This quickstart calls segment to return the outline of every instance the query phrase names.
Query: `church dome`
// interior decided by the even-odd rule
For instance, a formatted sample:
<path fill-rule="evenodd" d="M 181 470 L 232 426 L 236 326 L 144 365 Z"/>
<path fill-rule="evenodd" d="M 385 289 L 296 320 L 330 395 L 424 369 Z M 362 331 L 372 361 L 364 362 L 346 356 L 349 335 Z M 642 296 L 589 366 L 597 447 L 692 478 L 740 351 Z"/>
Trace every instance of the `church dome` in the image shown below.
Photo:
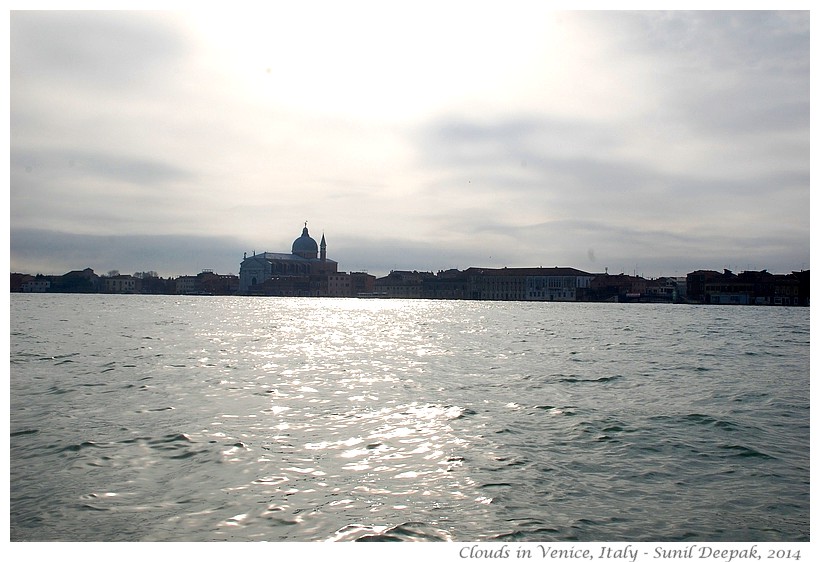
<path fill-rule="evenodd" d="M 309 235 L 306 223 L 301 236 L 294 241 L 292 247 L 292 254 L 298 255 L 305 258 L 312 259 L 317 258 L 318 252 L 318 243 Z"/>

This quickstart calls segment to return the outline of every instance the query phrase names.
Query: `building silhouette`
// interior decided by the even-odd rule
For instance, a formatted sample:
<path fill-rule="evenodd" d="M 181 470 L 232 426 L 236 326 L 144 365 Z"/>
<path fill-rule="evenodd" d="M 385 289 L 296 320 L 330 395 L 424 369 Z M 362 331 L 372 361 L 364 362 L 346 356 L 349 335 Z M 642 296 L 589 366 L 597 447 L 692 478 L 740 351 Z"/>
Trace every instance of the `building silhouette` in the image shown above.
<path fill-rule="evenodd" d="M 311 296 L 354 297 L 360 294 L 373 292 L 375 277 L 364 272 L 349 272 L 338 271 L 338 263 L 327 257 L 327 243 L 323 233 L 319 244 L 310 236 L 306 221 L 300 236 L 293 241 L 290 253 L 266 252 L 249 256 L 246 253 L 240 266 L 239 281 L 239 294 L 265 296 Z"/>

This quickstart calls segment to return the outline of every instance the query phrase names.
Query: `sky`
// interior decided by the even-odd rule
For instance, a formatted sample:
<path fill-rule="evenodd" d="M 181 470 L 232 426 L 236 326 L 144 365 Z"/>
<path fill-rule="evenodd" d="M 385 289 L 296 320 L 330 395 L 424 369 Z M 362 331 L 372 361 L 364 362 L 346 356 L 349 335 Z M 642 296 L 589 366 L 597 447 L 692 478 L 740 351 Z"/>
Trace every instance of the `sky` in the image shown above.
<path fill-rule="evenodd" d="M 13 272 L 56 274 L 91 267 L 98 273 L 156 271 L 162 276 L 196 274 L 204 269 L 237 274 L 244 252 L 288 252 L 306 222 L 314 239 L 326 238 L 328 257 L 338 262 L 340 271 L 367 271 L 379 277 L 397 269 L 428 271 L 472 267 L 574 267 L 584 271 L 679 277 L 697 269 L 768 270 L 779 274 L 810 267 L 810 16 L 808 11 L 555 11 L 545 2 L 510 1 L 486 3 L 281 2 L 267 9 L 142 11 L 11 11 L 10 16 L 10 267 Z"/>

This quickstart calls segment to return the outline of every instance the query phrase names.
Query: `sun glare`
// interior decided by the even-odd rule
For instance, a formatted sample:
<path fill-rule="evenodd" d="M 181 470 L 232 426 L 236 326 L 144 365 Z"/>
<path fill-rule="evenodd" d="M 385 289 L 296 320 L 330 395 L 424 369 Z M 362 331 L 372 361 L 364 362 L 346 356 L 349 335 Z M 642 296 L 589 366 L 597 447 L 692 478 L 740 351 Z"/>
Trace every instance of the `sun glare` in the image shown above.
<path fill-rule="evenodd" d="M 543 56 L 552 41 L 558 39 L 555 15 L 534 6 L 514 9 L 478 9 L 456 14 L 454 6 L 433 9 L 397 10 L 373 4 L 367 10 L 325 5 L 319 14 L 294 5 L 252 14 L 237 12 L 193 12 L 187 21 L 201 41 L 211 62 L 236 81 L 237 87 L 261 103 L 276 103 L 286 107 L 366 118 L 403 120 L 441 111 L 443 106 L 486 105 L 504 97 L 525 95 L 532 80 L 552 71 L 549 61 L 535 61 Z"/>

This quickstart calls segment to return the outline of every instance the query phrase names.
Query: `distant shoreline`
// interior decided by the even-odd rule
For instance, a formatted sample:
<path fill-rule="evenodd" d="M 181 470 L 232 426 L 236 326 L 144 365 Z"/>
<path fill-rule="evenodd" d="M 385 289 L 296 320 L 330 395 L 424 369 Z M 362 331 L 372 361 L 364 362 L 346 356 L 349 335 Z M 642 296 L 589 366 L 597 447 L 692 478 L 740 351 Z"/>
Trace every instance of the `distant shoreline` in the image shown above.
<path fill-rule="evenodd" d="M 379 279 L 365 273 L 335 273 L 327 275 L 279 275 L 240 292 L 239 276 L 221 275 L 206 270 L 195 276 L 162 279 L 153 272 L 123 276 L 116 272 L 100 276 L 90 269 L 72 271 L 60 276 L 33 275 L 18 273 L 11 273 L 10 293 L 86 294 L 118 294 L 202 296 L 328 297 L 333 298 L 458 300 L 536 302 L 596 302 L 650 304 L 690 304 L 768 306 L 810 306 L 810 270 L 787 274 L 772 274 L 766 271 L 745 271 L 738 274 L 728 271 L 697 270 L 682 277 L 664 277 L 652 279 L 622 274 L 590 273 L 571 268 L 470 268 L 466 270 L 453 269 L 436 273 L 419 271 L 394 271 Z"/>

